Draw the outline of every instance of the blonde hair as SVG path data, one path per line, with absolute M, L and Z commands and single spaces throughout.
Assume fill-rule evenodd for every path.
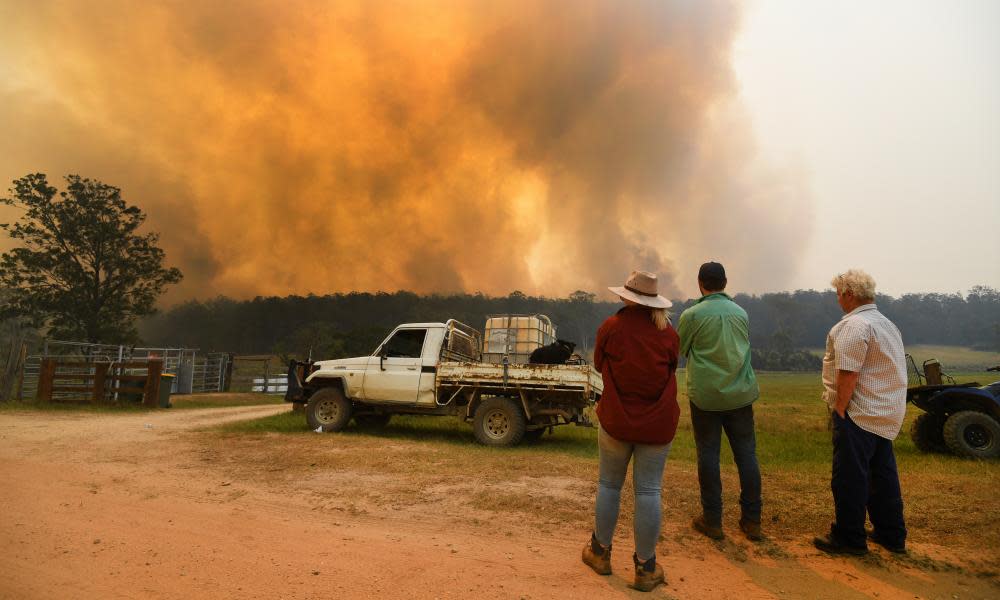
M 669 322 L 670 316 L 666 308 L 653 308 L 625 298 L 621 298 L 624 303 L 629 306 L 641 306 L 645 308 L 649 311 L 652 321 L 658 330 L 665 330 Z
M 657 329 L 662 330 L 666 329 L 669 322 L 669 316 L 665 308 L 650 308 L 650 314 L 653 322 Z
M 843 273 L 836 275 L 831 281 L 831 285 L 841 294 L 849 292 L 856 298 L 860 300 L 874 300 L 876 285 L 874 279 L 867 273 L 859 269 L 851 269 Z

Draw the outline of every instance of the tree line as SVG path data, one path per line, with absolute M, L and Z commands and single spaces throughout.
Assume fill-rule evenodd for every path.
M 206 351 L 326 358 L 368 354 L 397 323 L 457 319 L 480 329 L 491 314 L 547 314 L 557 326 L 558 337 L 575 342 L 584 355 L 591 352 L 598 325 L 621 306 L 617 303 L 597 301 L 595 294 L 579 290 L 564 298 L 535 297 L 516 291 L 502 297 L 468 294 L 418 296 L 407 291 L 254 298 L 250 300 L 228 299 L 192 300 L 157 314 L 155 303 L 166 287 L 182 280 L 179 269 L 166 266 L 157 232 L 141 232 L 146 216 L 138 207 L 127 203 L 118 188 L 76 175 L 67 175 L 63 191 L 49 184 L 46 174 L 32 173 L 16 180 L 0 203 L 20 210 L 14 223 L 0 223 L 0 228 L 16 245 L 0 255 L 0 341 L 4 346 L 39 345 L 42 336 L 77 341 L 197 348 Z M 823 347 L 828 330 L 841 316 L 834 292 L 800 291 L 757 295 L 737 294 L 733 299 L 749 312 L 754 367 L 766 369 L 797 370 L 817 368 L 818 357 L 802 349 Z M 907 294 L 898 298 L 878 296 L 879 307 L 901 329 L 905 343 L 955 345 L 1000 352 L 1000 291 L 979 285 L 966 294 Z M 675 300 L 674 317 L 697 300 Z
M 593 348 L 595 332 L 603 320 L 621 307 L 619 303 L 598 301 L 593 293 L 578 291 L 563 299 L 529 296 L 517 291 L 502 297 L 468 294 L 423 296 L 403 291 L 393 293 L 352 293 L 317 296 L 258 297 L 251 300 L 235 300 L 224 297 L 186 302 L 141 322 L 140 331 L 146 343 L 153 345 L 180 346 L 248 354 L 274 353 L 287 357 L 336 358 L 370 353 L 395 325 L 405 322 L 443 321 L 454 318 L 481 329 L 490 314 L 547 314 L 554 322 L 559 337 L 575 342 L 585 354 Z M 805 371 L 818 367 L 818 358 L 802 349 L 823 348 L 829 328 L 842 316 L 834 292 L 800 291 L 757 295 L 737 294 L 733 299 L 749 313 L 755 368 Z M 880 310 L 898 325 L 907 344 L 934 344 L 963 346 L 1000 352 L 1000 291 L 979 285 L 966 294 L 908 294 L 897 298 L 881 295 L 877 299 Z M 673 319 L 696 299 L 674 300 Z

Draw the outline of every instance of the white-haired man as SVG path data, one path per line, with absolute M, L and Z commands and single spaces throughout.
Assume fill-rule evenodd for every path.
M 903 506 L 892 442 L 898 434 L 905 414 L 907 380 L 903 345 L 898 328 L 878 311 L 874 303 L 875 283 L 871 276 L 861 270 L 850 270 L 835 277 L 831 283 L 836 290 L 839 305 L 846 314 L 831 330 L 828 336 L 823 364 L 824 397 L 832 412 L 833 428 L 833 459 L 831 483 L 835 507 L 835 520 L 828 535 L 815 538 L 814 545 L 827 553 L 862 555 L 868 552 L 865 527 L 866 512 L 873 525 L 871 540 L 893 552 L 905 552 L 906 530 L 903 515 Z

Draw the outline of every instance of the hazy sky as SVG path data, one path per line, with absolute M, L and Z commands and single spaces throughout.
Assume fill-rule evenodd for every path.
M 125 198 L 146 210 L 172 263 L 187 275 L 166 301 L 223 294 L 240 297 L 360 290 L 473 291 L 556 295 L 619 284 L 632 266 L 658 270 L 670 296 L 694 296 L 697 264 L 715 258 L 728 266 L 732 291 L 758 292 L 827 287 L 832 274 L 854 266 L 871 271 L 883 292 L 964 291 L 977 284 L 1000 286 L 1000 1 L 694 1 L 652 2 L 525 0 L 274 1 L 137 3 L 129 0 L 82 2 L 0 0 L 0 190 L 27 172 L 44 171 L 57 186 L 65 173 L 80 173 L 123 188 Z
M 742 30 L 736 41 L 733 62 L 760 151 L 768 161 L 802 171 L 811 191 L 813 233 L 805 247 L 788 250 L 804 255 L 792 287 L 813 288 L 826 286 L 831 274 L 854 265 L 870 270 L 883 291 L 896 294 L 908 291 L 955 292 L 980 283 L 1000 288 L 1000 2 L 993 0 L 898 0 L 821 2 L 794 0 L 757 0 L 746 4 Z

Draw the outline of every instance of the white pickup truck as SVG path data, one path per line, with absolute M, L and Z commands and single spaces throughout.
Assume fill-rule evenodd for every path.
M 589 364 L 536 365 L 532 364 L 489 364 L 481 362 L 481 333 L 453 319 L 445 323 L 411 323 L 397 326 L 370 356 L 305 363 L 293 361 L 290 366 L 287 401 L 304 404 L 309 428 L 322 431 L 341 431 L 353 418 L 360 426 L 385 426 L 393 414 L 451 415 L 472 423 L 476 439 L 485 445 L 508 446 L 535 439 L 554 426 L 568 424 L 591 425 L 584 411 L 598 400 L 603 390 L 602 376 Z

